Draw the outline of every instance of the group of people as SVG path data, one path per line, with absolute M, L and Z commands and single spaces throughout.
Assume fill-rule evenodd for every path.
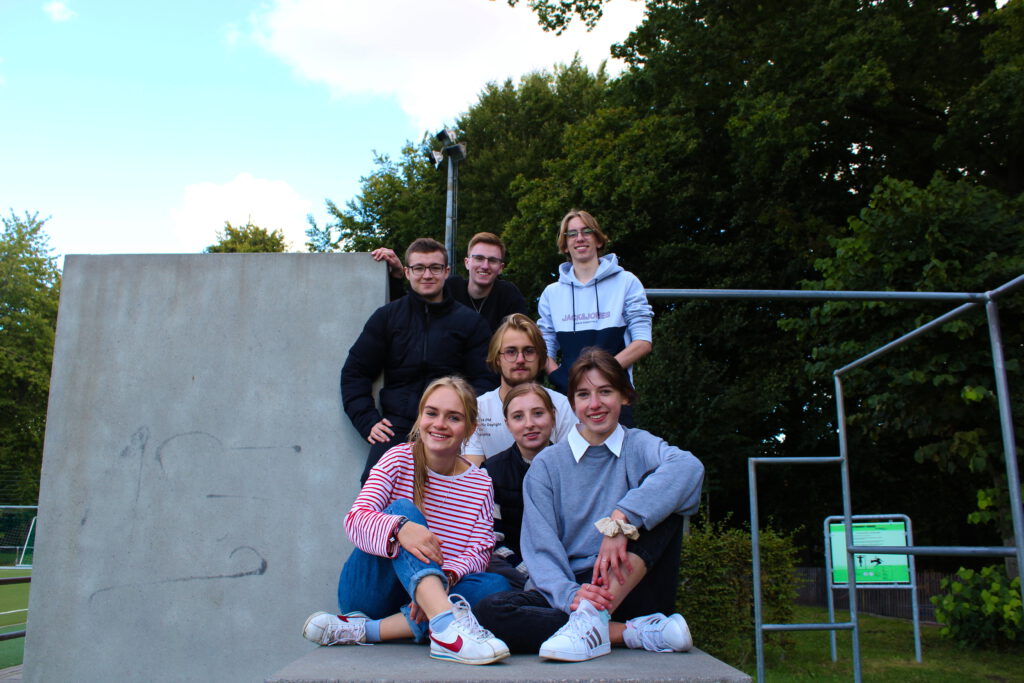
M 370 446 L 361 489 L 343 524 L 355 548 L 343 566 L 338 586 L 338 613 L 318 612 L 307 618 L 302 635 L 323 646 L 410 639 L 430 645 L 430 657 L 470 664 L 489 664 L 521 651 L 557 661 L 583 661 L 608 653 L 613 644 L 664 652 L 688 650 L 693 644 L 684 617 L 673 612 L 683 518 L 697 510 L 704 470 L 697 458 L 630 424 L 627 411 L 635 396 L 628 368 L 651 350 L 651 311 L 638 278 L 620 268 L 614 254 L 599 255 L 609 240 L 590 213 L 572 210 L 561 222 L 556 244 L 568 261 L 540 299 L 537 324 L 525 314 L 525 300 L 513 284 L 498 278 L 508 256 L 500 238 L 487 232 L 473 236 L 465 262 L 470 280 L 451 275 L 445 248 L 434 240 L 419 238 L 405 252 L 405 265 L 389 248 L 376 250 L 373 257 L 387 262 L 391 274 L 407 277 L 411 291 L 375 311 L 352 347 L 341 374 L 344 410 Z M 379 410 L 372 396 L 373 381 L 383 372 Z M 544 372 L 562 394 L 537 383 Z

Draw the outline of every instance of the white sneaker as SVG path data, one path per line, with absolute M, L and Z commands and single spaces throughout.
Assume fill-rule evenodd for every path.
M 623 637 L 627 646 L 634 649 L 639 648 L 654 652 L 684 652 L 690 650 L 693 645 L 692 638 L 685 620 L 680 614 L 673 614 L 667 618 L 662 612 L 629 620 L 628 619 Z
M 360 612 L 355 612 L 344 615 L 335 615 L 321 611 L 315 613 L 308 617 L 303 627 L 303 636 L 313 642 L 323 646 L 357 644 L 365 644 L 365 624 L 367 620 L 366 616 Z
M 576 610 L 570 614 L 568 622 L 540 646 L 539 655 L 544 658 L 572 662 L 586 661 L 600 656 L 609 654 L 611 649 L 608 620 L 587 599 L 581 599 Z
M 449 598 L 455 620 L 442 632 L 430 632 L 430 656 L 433 658 L 475 665 L 481 665 L 493 663 L 508 657 L 510 653 L 506 644 L 480 625 L 472 613 L 470 606 L 460 595 L 452 594 Z

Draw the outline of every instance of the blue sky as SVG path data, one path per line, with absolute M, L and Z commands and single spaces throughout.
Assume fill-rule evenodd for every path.
M 33 212 L 50 219 L 46 227 L 55 254 L 196 252 L 213 243 L 225 220 L 284 230 L 293 250 L 302 250 L 308 212 L 323 223 L 326 197 L 341 205 L 357 193 L 360 177 L 373 169 L 373 151 L 396 156 L 404 143 L 440 129 L 469 107 L 485 84 L 569 61 L 577 51 L 592 69 L 608 56 L 609 45 L 624 38 L 642 17 L 642 2 L 615 0 L 597 30 L 588 34 L 578 26 L 559 37 L 543 33 L 523 2 L 514 10 L 499 0 L 237 0 L 160 2 L 116 0 L 0 1 L 0 212 Z

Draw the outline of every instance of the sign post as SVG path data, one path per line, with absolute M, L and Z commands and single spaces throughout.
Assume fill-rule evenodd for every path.
M 911 590 L 916 661 L 922 662 L 921 651 L 919 617 L 915 564 L 913 555 L 897 554 L 864 554 L 858 553 L 853 555 L 853 571 L 858 590 L 875 588 L 902 589 Z M 852 534 L 854 546 L 913 546 L 912 528 L 910 518 L 901 514 L 887 515 L 853 515 Z M 830 516 L 824 521 L 824 526 L 829 622 L 835 623 L 833 590 L 847 589 L 849 578 L 848 558 L 844 520 L 843 516 Z M 835 630 L 830 632 L 831 653 L 833 662 L 837 660 Z

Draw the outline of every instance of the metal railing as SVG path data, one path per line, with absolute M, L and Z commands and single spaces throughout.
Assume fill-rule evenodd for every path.
M 759 681 L 764 681 L 764 631 L 850 630 L 852 635 L 853 669 L 855 683 L 861 682 L 861 670 L 856 581 L 854 572 L 848 572 L 850 621 L 835 623 L 765 624 L 762 617 L 759 534 L 756 471 L 757 465 L 820 464 L 836 464 L 840 465 L 844 523 L 848 566 L 853 566 L 854 553 L 871 553 L 946 556 L 975 556 L 1016 557 L 1019 568 L 1024 568 L 1024 513 L 1021 506 L 1020 483 L 1008 383 L 996 300 L 1024 285 L 1024 274 L 991 291 L 976 293 L 762 290 L 718 290 L 678 289 L 646 290 L 650 299 L 747 299 L 913 301 L 933 301 L 961 303 L 958 307 L 841 368 L 834 371 L 837 409 L 840 455 L 835 457 L 748 458 L 752 542 L 752 553 L 757 675 Z M 853 545 L 852 512 L 845 407 L 842 388 L 842 375 L 875 359 L 911 340 L 981 306 L 985 305 L 991 345 L 1014 537 L 1014 547 L 919 546 L 903 547 Z
M 0 586 L 4 585 L 24 583 L 31 583 L 31 576 L 22 576 L 20 577 L 10 577 L 0 578 Z M 26 634 L 26 630 L 23 630 L 0 634 L 0 641 L 4 641 L 24 637 Z

